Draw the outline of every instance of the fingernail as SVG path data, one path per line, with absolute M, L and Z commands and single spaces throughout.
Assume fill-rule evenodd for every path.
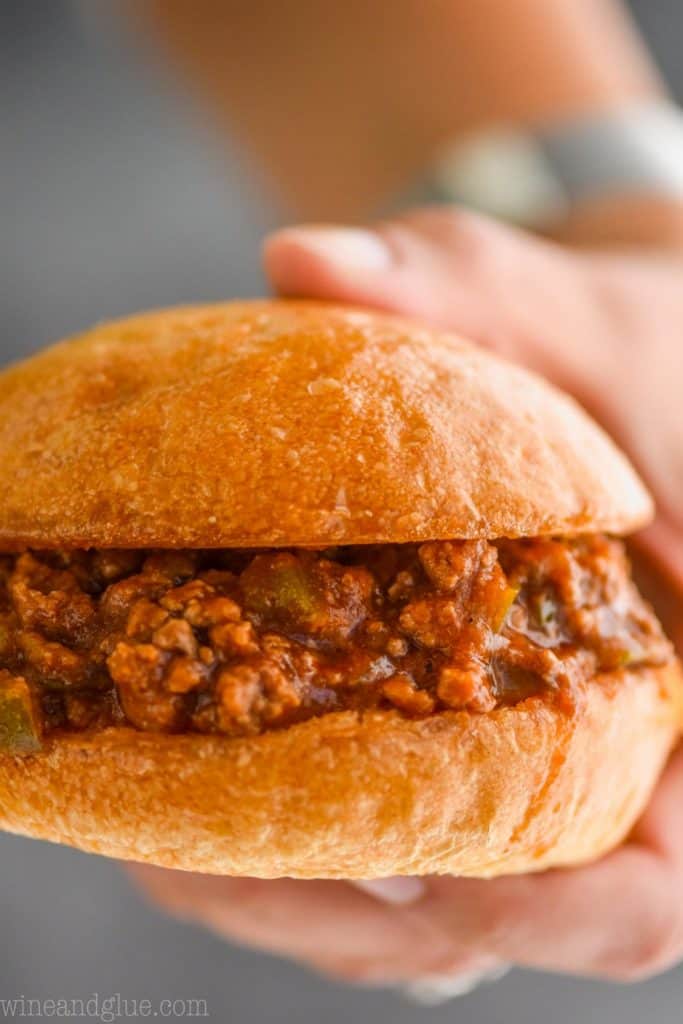
M 436 1006 L 457 997 L 466 995 L 483 985 L 495 983 L 504 977 L 511 970 L 511 965 L 503 963 L 487 969 L 463 973 L 452 976 L 430 975 L 409 983 L 401 988 L 404 995 L 412 1001 L 425 1006 Z
M 367 880 L 356 880 L 351 883 L 363 891 L 384 902 L 395 905 L 401 905 L 413 903 L 420 899 L 426 891 L 425 883 L 421 879 L 414 877 L 392 877 L 383 879 Z
M 311 226 L 284 230 L 278 237 L 294 242 L 346 271 L 379 271 L 387 269 L 392 264 L 392 253 L 388 246 L 378 234 L 364 229 Z

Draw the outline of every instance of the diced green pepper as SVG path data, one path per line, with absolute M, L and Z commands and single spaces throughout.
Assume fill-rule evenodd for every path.
M 8 673 L 1 673 L 0 678 L 0 753 L 16 755 L 26 755 L 36 753 L 41 749 L 41 735 L 40 720 L 27 682 L 21 677 L 12 676 Z
M 255 558 L 248 570 L 240 577 L 247 609 L 267 619 L 282 620 L 290 624 L 304 627 L 313 622 L 320 613 L 322 604 L 319 589 L 313 576 L 296 557 L 284 553 L 274 557 L 264 556 Z

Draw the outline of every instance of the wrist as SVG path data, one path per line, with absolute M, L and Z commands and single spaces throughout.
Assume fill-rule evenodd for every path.
M 506 221 L 577 244 L 636 244 L 680 247 L 683 243 L 683 112 L 666 100 L 623 107 L 618 110 L 550 124 L 530 134 L 520 130 L 487 134 L 444 153 L 431 172 L 431 198 L 460 202 Z

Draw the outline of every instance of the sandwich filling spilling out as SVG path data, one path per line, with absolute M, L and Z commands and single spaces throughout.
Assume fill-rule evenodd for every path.
M 393 709 L 416 718 L 454 709 L 483 712 L 536 697 L 571 709 L 581 688 L 600 673 L 627 667 L 661 665 L 673 655 L 656 619 L 632 583 L 622 543 L 600 535 L 571 540 L 439 541 L 417 544 L 340 547 L 323 551 L 289 550 L 142 551 L 114 550 L 27 552 L 0 558 L 0 749 L 17 753 L 35 753 L 50 732 L 125 725 L 146 731 L 252 735 L 339 710 Z

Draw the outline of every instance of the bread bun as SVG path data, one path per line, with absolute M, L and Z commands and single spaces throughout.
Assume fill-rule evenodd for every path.
M 644 806 L 677 734 L 680 722 L 680 674 L 675 667 L 625 672 L 593 680 L 573 714 L 563 713 L 539 698 L 486 714 L 445 712 L 417 722 L 392 712 L 334 713 L 280 731 L 246 739 L 153 735 L 122 728 L 56 739 L 37 757 L 0 760 L 0 823 L 5 829 L 116 857 L 189 870 L 260 877 L 363 878 L 444 872 L 483 877 L 584 862 L 597 857 L 623 839 Z
M 279 547 L 626 531 L 645 523 L 652 512 L 649 496 L 625 458 L 574 402 L 537 378 L 460 339 L 386 316 L 316 303 L 267 301 L 161 311 L 103 325 L 0 374 L 0 551 L 24 547 Z M 538 698 L 485 714 L 445 712 L 414 721 L 394 711 L 337 712 L 252 738 L 157 734 L 122 728 L 49 735 L 42 751 L 29 757 L 0 756 L 0 827 L 100 853 L 190 870 L 257 876 L 372 878 L 394 874 L 444 872 L 484 877 L 589 861 L 623 838 L 642 809 L 680 729 L 682 680 L 675 661 L 661 668 L 635 668 L 589 681 L 571 712 Z
M 651 517 L 651 500 L 624 457 L 574 402 L 536 377 L 458 338 L 385 316 L 314 303 L 267 301 L 160 311 L 101 326 L 17 365 L 0 376 L 0 546 L 224 547 L 346 544 L 632 530 Z

